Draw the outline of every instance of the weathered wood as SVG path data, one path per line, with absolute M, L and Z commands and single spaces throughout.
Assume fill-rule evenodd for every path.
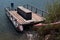
M 37 14 L 32 12 L 32 19 L 36 21 L 34 22 L 38 22 L 46 20 L 44 19 L 46 18 L 42 17 L 41 16 Z
M 23 19 L 18 13 L 17 15 L 17 11 L 9 11 L 10 15 L 11 15 L 16 19 L 18 23 L 23 24 L 25 23 L 25 19 Z

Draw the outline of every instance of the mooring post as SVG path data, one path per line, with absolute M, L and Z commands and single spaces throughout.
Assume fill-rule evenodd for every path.
M 14 3 L 11 3 L 11 8 L 13 11 L 14 7 Z

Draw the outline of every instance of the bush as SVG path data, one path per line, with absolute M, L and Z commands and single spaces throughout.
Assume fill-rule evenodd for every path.
M 60 24 L 56 24 L 58 25 L 49 25 L 42 27 L 41 26 L 38 30 L 39 35 L 40 33 L 40 40 L 43 40 L 46 35 L 48 34 L 52 34 L 53 37 L 53 35 L 56 36 L 52 39 L 56 40 L 60 40 Z M 48 5 L 47 9 L 49 14 L 46 16 L 46 20 L 45 23 L 49 23 L 47 24 L 52 23 L 59 21 L 60 21 L 60 3 L 59 2 L 55 2 L 51 5 Z
M 48 13 L 48 17 L 47 15 L 46 18 L 47 20 L 45 21 L 50 23 L 51 22 L 55 22 L 60 20 L 60 3 L 59 2 L 55 2 L 52 4 L 47 6 Z

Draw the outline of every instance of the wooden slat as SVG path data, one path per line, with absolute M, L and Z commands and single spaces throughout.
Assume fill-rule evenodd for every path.
M 17 11 L 9 11 L 9 12 L 17 21 L 18 22 L 21 24 L 24 24 L 26 20 L 22 18 L 18 13 L 17 15 Z
M 32 19 L 38 22 L 39 21 L 44 21 L 46 19 L 40 16 L 35 13 L 32 12 Z

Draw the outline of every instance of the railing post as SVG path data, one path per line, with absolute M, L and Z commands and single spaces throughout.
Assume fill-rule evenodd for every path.
M 28 3 L 27 5 L 27 10 L 28 8 Z
M 9 11 L 11 10 L 10 7 L 6 7 L 10 10 Z
M 33 12 L 37 13 L 40 11 L 41 11 L 41 16 L 43 17 L 45 12 L 39 9 L 27 4 L 28 5 L 22 5 L 28 9 L 31 8 L 31 11 L 35 11 Z
M 37 12 L 37 7 L 35 12 L 36 14 Z
M 25 7 L 25 5 L 22 6 Z
M 31 12 L 33 8 L 32 7 L 31 5 Z
M 43 16 L 43 10 L 42 12 L 42 18 Z

